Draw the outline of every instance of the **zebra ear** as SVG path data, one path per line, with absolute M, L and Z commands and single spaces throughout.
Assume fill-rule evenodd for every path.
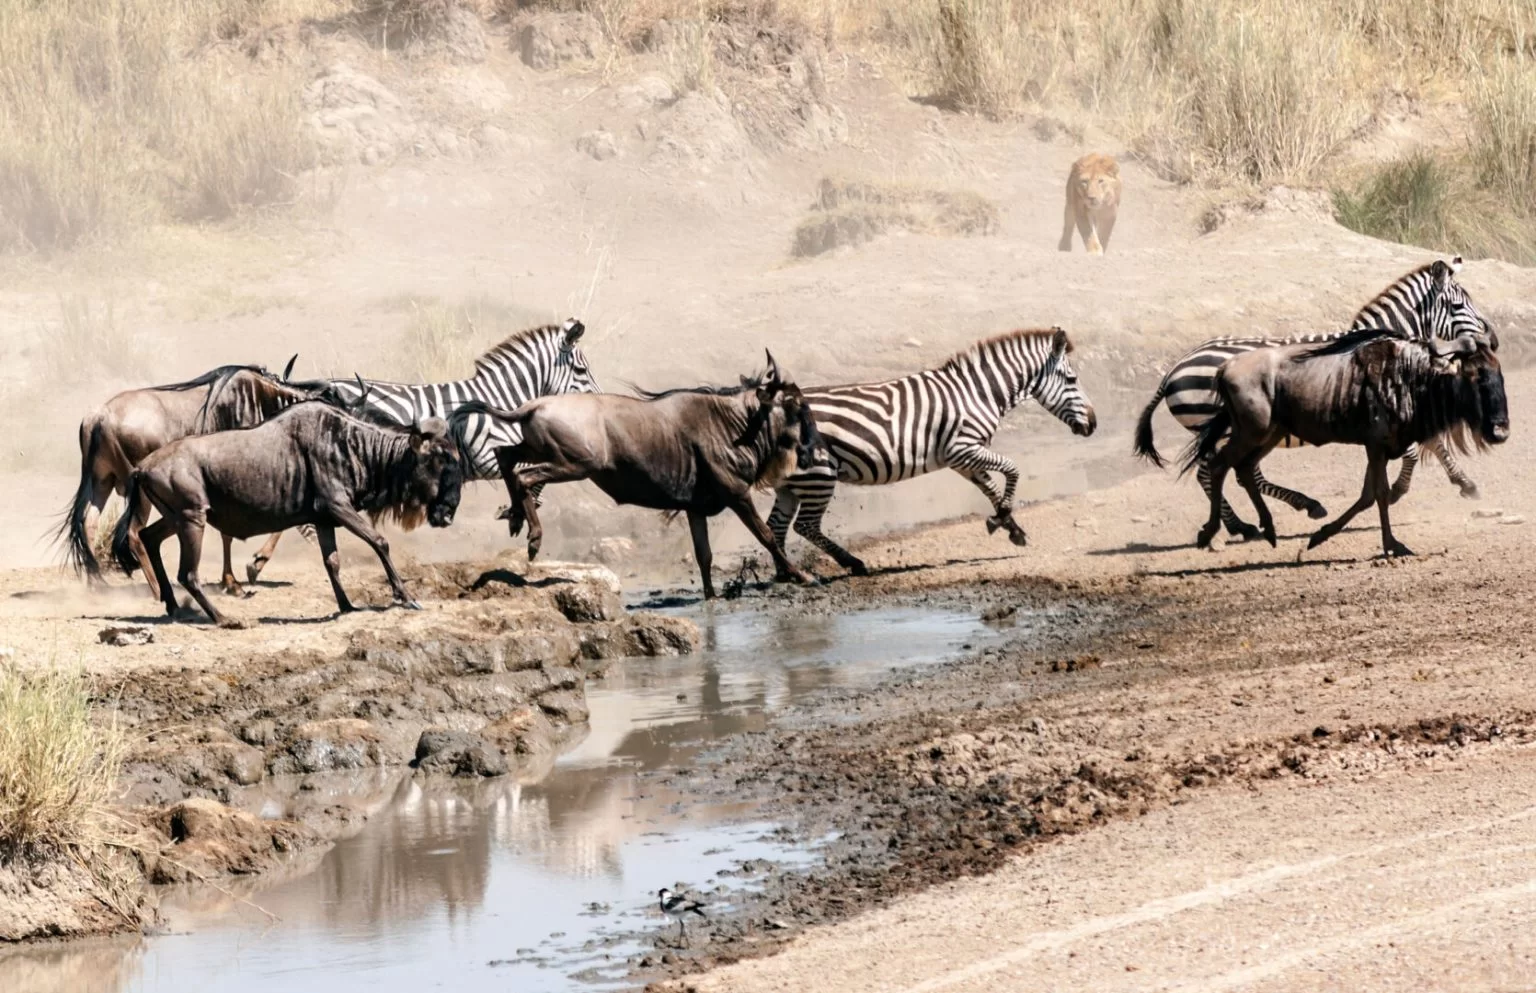
M 1460 271 L 1463 265 L 1463 257 L 1457 254 L 1452 260 L 1449 265 L 1450 271 L 1454 274 Z
M 566 320 L 562 326 L 565 336 L 565 343 L 566 347 L 573 346 L 581 337 L 585 330 L 584 324 L 579 320 L 573 317 Z
M 1052 341 L 1052 356 L 1058 359 L 1071 350 L 1071 346 L 1066 330 L 1059 326 L 1052 327 L 1053 334 Z

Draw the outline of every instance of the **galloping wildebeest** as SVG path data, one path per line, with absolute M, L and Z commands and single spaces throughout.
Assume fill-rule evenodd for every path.
M 302 388 L 286 382 L 297 356 L 293 356 L 279 379 L 260 366 L 226 365 L 184 382 L 120 392 L 80 423 L 81 472 L 77 492 L 58 529 L 71 564 L 94 582 L 101 578 L 101 569 L 92 550 L 99 514 L 113 491 L 123 495 L 131 470 L 151 452 L 183 437 L 254 426 L 289 406 L 318 396 L 317 390 Z M 231 564 L 231 537 L 223 535 L 223 586 L 227 592 L 239 592 Z M 146 559 L 139 559 L 154 595 L 160 595 Z
M 407 427 L 426 416 L 449 417 L 467 458 L 466 481 L 499 479 L 502 475 L 494 450 L 519 440 L 515 429 L 485 412 L 491 408 L 514 409 L 537 396 L 599 391 L 580 344 L 586 326 L 574 317 L 563 322 L 516 332 L 474 360 L 474 374 L 468 379 L 436 384 L 404 384 L 373 380 L 335 380 L 298 384 L 303 387 L 332 389 L 344 401 L 358 405 L 358 415 L 380 424 Z M 247 580 L 254 583 L 274 552 L 281 534 L 274 533 L 246 567 Z M 466 409 L 465 417 L 453 417 L 460 408 Z
M 513 536 L 529 523 L 529 561 L 536 557 L 543 534 L 531 488 L 553 483 L 589 479 L 617 502 L 687 515 L 706 598 L 714 598 L 707 518 L 732 509 L 772 557 L 779 573 L 800 582 L 811 582 L 811 576 L 791 565 L 752 504 L 751 490 L 770 488 L 798 466 L 804 469 L 825 456 L 809 410 L 796 386 L 781 374 L 770 353 L 764 376 L 743 379 L 740 387 L 703 387 L 652 393 L 641 391 L 639 398 L 607 394 L 569 395 L 537 398 L 513 412 L 497 412 L 522 429 L 522 441 L 496 451 L 514 500 L 505 513 Z
M 128 483 L 129 511 L 141 506 L 140 498 L 159 509 L 163 517 L 145 528 L 142 513 L 125 512 L 114 533 L 113 556 L 130 573 L 136 563 L 132 543 L 141 538 L 169 615 L 178 607 L 160 553 L 160 543 L 174 531 L 180 540 L 179 580 L 210 618 L 222 627 L 240 626 L 217 611 L 199 586 L 197 574 L 204 526 L 210 524 L 226 535 L 242 538 L 313 524 L 340 612 L 354 610 L 340 583 L 335 528 L 342 527 L 363 539 L 379 557 L 398 603 L 415 608 L 389 556 L 387 542 L 371 524 L 386 516 L 396 519 L 408 530 L 425 519 L 433 528 L 450 525 L 459 501 L 463 474 L 461 453 L 442 418 L 427 418 L 409 430 L 376 426 L 319 401 L 296 405 L 257 427 L 186 438 L 154 451 L 132 472 Z
M 1134 452 L 1158 466 L 1165 464 L 1154 443 L 1152 419 L 1159 404 L 1165 400 L 1170 413 L 1188 430 L 1198 435 L 1219 406 L 1214 383 L 1218 368 L 1232 356 L 1262 348 L 1323 343 L 1369 329 L 1387 330 L 1409 339 L 1449 341 L 1468 333 L 1486 333 L 1496 350 L 1498 337 L 1455 277 L 1463 263 L 1459 255 L 1448 263 L 1440 260 L 1418 267 L 1392 283 L 1358 311 L 1348 330 L 1286 338 L 1240 337 L 1210 339 L 1195 347 L 1171 366 L 1137 423 Z M 1327 515 L 1321 504 L 1305 494 L 1274 484 L 1257 472 L 1256 478 L 1261 491 L 1316 519 Z M 1452 453 L 1433 439 L 1425 447 L 1440 460 L 1449 478 L 1468 499 L 1478 497 L 1477 484 L 1461 470 Z M 1390 497 L 1394 503 L 1408 492 L 1419 457 L 1418 446 L 1410 446 L 1403 455 L 1403 465 Z M 1240 519 L 1228 504 L 1223 506 L 1223 521 L 1229 533 L 1252 540 L 1260 531 Z M 1210 468 L 1201 464 L 1196 475 L 1207 494 L 1210 490 Z M 1294 439 L 1278 447 L 1294 447 Z
M 1090 436 L 1097 426 L 1094 408 L 1079 386 L 1069 356 L 1073 345 L 1060 327 L 1041 330 L 1015 330 L 975 343 L 937 367 L 885 382 L 808 388 L 803 392 L 831 457 L 830 464 L 792 474 L 780 484 L 768 524 L 782 546 L 792 522 L 797 532 L 858 576 L 868 573 L 864 563 L 823 533 L 820 523 L 838 484 L 881 485 L 908 479 L 943 468 L 951 469 L 977 486 L 994 510 L 986 531 L 1006 530 L 1015 545 L 1025 545 L 1026 534 L 1013 518 L 1012 507 L 1019 476 L 1015 462 L 988 449 L 1003 417 L 1030 397 L 1080 436 Z M 990 474 L 997 472 L 1005 479 L 1000 493 Z
M 1307 546 L 1312 549 L 1340 531 L 1357 514 L 1375 501 L 1379 510 L 1384 554 L 1399 557 L 1412 553 L 1392 536 L 1388 513 L 1391 491 L 1386 472 L 1389 460 L 1401 458 L 1410 446 L 1435 440 L 1465 451 L 1469 444 L 1482 448 L 1508 439 L 1508 410 L 1500 366 L 1487 336 L 1470 334 L 1451 342 L 1406 340 L 1381 330 L 1366 330 L 1322 344 L 1257 349 L 1228 360 L 1216 375 L 1221 409 L 1207 422 L 1188 455 L 1183 471 L 1208 461 L 1212 472 L 1210 517 L 1197 536 L 1199 547 L 1207 547 L 1222 523 L 1222 489 L 1227 471 L 1234 468 L 1258 511 L 1263 538 L 1276 544 L 1273 522 L 1260 490 L 1257 468 L 1263 457 L 1289 436 L 1311 445 L 1341 443 L 1365 446 L 1369 460 L 1361 497 L 1351 508 L 1315 533 Z

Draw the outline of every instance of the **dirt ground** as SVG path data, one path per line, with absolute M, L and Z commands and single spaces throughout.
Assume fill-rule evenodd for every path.
M 1022 464 L 1028 549 L 982 530 L 974 490 L 949 473 L 883 490 L 844 490 L 827 523 L 881 570 L 874 577 L 769 593 L 809 610 L 849 610 L 901 596 L 971 603 L 1017 633 L 1009 647 L 800 709 L 772 730 L 734 742 L 686 788 L 766 796 L 807 834 L 840 831 L 823 869 L 771 878 L 763 895 L 670 962 L 640 966 L 642 978 L 712 991 L 1012 989 L 1499 990 L 1529 988 L 1534 822 L 1524 802 L 1536 716 L 1527 652 L 1536 569 L 1528 550 L 1536 520 L 1536 375 L 1527 370 L 1536 323 L 1536 272 L 1495 261 L 1470 261 L 1459 278 L 1501 330 L 1514 420 L 1510 443 L 1469 463 L 1485 499 L 1468 503 L 1427 462 L 1393 522 L 1417 558 L 1383 564 L 1372 513 L 1323 548 L 1298 557 L 1310 523 L 1280 508 L 1281 544 L 1192 548 L 1204 510 L 1194 483 L 1147 471 L 1129 456 L 1131 423 L 1169 358 L 1213 334 L 1282 334 L 1338 328 L 1381 287 L 1435 254 L 1348 233 L 1327 217 L 1326 194 L 1278 190 L 1205 225 L 1210 194 L 1160 181 L 1107 135 L 949 115 L 904 97 L 876 66 L 846 51 L 826 58 L 824 84 L 842 122 L 817 140 L 764 147 L 717 110 L 687 121 L 698 100 L 637 98 L 656 65 L 535 72 L 499 36 L 483 64 L 415 67 L 342 39 L 332 54 L 397 92 L 420 122 L 503 129 L 495 148 L 327 169 L 314 214 L 153 232 L 130 246 L 0 264 L 0 394 L 0 498 L 10 513 L 0 540 L 0 644 L 29 666 L 79 660 L 105 685 L 136 686 L 137 720 L 178 722 L 178 706 L 234 735 L 289 688 L 283 657 L 332 662 L 378 631 L 407 645 L 447 623 L 507 629 L 492 607 L 437 589 L 422 615 L 372 611 L 335 621 L 316 550 L 289 536 L 256 596 L 230 610 L 261 623 L 240 633 L 156 623 L 154 645 L 116 649 L 95 640 L 108 622 L 156 620 L 158 608 L 137 589 L 93 597 L 54 570 L 46 533 L 78 482 L 77 422 L 116 390 L 191 376 L 223 362 L 299 363 L 298 372 L 396 376 L 405 329 L 422 302 L 482 303 L 534 323 L 577 315 L 589 326 L 584 349 L 605 388 L 727 382 L 759 365 L 765 346 L 804 384 L 889 376 L 932 365 L 977 338 L 1013 327 L 1065 325 L 1102 427 L 1082 442 L 1032 406 L 1013 415 L 995 446 Z M 794 234 L 826 175 L 853 175 L 976 192 L 998 206 L 998 233 L 964 238 L 899 234 L 797 261 Z M 549 556 L 584 561 L 602 538 L 628 537 L 636 552 L 615 566 L 628 597 L 692 581 L 686 533 L 572 487 L 546 495 Z M 1120 153 L 1126 192 L 1112 249 L 1102 258 L 1057 252 L 1063 180 L 1072 161 L 1088 150 Z M 498 486 L 471 486 L 453 529 L 390 538 L 416 570 L 505 553 Z M 1342 510 L 1361 485 L 1357 450 L 1277 453 L 1265 470 Z M 60 379 L 61 299 L 112 314 L 106 359 Z M 376 564 L 349 543 L 345 581 L 359 602 L 385 603 Z M 426 718 L 475 710 L 409 704 L 396 750 Z M 741 527 L 719 520 L 717 550 L 748 549 Z M 334 696 L 307 695 L 305 720 L 332 721 Z M 1159 445 L 1175 454 L 1187 437 L 1160 413 Z M 587 135 L 606 130 L 618 154 L 591 155 Z M 285 742 L 239 743 L 278 760 Z
M 1280 547 L 1238 543 L 1211 553 L 1191 546 L 1202 512 L 1195 483 L 1153 473 L 1091 495 L 1034 506 L 1021 517 L 1033 543 L 1021 552 L 986 540 L 975 518 L 872 544 L 864 550 L 887 574 L 834 584 L 833 600 L 891 591 L 972 589 L 980 611 L 1029 628 L 1008 647 L 800 712 L 783 726 L 729 750 L 717 771 L 726 789 L 758 788 L 814 835 L 839 830 L 824 872 L 784 878 L 676 969 L 716 968 L 678 988 L 740 993 L 764 990 L 1216 989 L 1524 989 L 1532 972 L 1536 820 L 1525 790 L 1536 778 L 1536 693 L 1532 689 L 1532 573 L 1527 555 L 1532 443 L 1517 427 L 1532 409 L 1522 372 L 1509 378 L 1517 435 L 1474 465 L 1486 498 L 1467 502 L 1429 465 L 1393 519 L 1400 537 L 1420 554 L 1406 561 L 1382 561 L 1374 514 L 1319 550 L 1300 554 L 1311 522 L 1285 511 Z M 1354 450 L 1278 454 L 1268 475 L 1300 486 L 1337 512 L 1356 491 L 1364 462 Z M 754 958 L 809 925 L 773 958 Z

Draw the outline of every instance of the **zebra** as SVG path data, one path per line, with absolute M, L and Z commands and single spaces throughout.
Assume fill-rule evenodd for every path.
M 455 409 L 470 403 L 512 411 L 535 397 L 563 393 L 600 392 L 579 342 L 586 326 L 573 317 L 562 323 L 526 329 L 505 339 L 475 360 L 473 377 L 441 384 L 405 384 L 374 380 L 332 380 L 313 385 L 330 385 L 343 403 L 361 407 L 360 416 L 370 420 L 407 426 L 428 415 L 448 417 L 465 459 L 465 481 L 502 479 L 495 449 L 521 441 L 520 429 L 478 409 L 455 417 Z M 274 552 L 282 532 L 273 534 L 246 567 L 248 581 L 254 583 Z
M 1065 330 L 1057 326 L 1046 330 L 1013 330 L 976 343 L 952 356 L 940 366 L 891 381 L 802 389 L 831 457 L 829 463 L 790 475 L 776 487 L 776 499 L 768 524 L 782 549 L 790 527 L 855 575 L 868 575 L 866 564 L 824 534 L 820 524 L 838 483 L 882 486 L 948 467 L 974 484 L 992 505 L 993 515 L 985 521 L 988 534 L 1005 528 L 1015 546 L 1025 546 L 1028 538 L 1011 513 L 1020 472 L 1013 461 L 987 448 L 1004 415 L 1030 397 L 1081 436 L 1092 435 L 1097 424 L 1094 407 L 1079 387 L 1069 356 L 1073 347 Z M 990 473 L 1001 473 L 1006 483 L 1000 493 Z
M 1215 387 L 1217 370 L 1232 356 L 1258 348 L 1295 344 L 1325 343 L 1359 330 L 1382 329 L 1419 341 L 1431 338 L 1450 340 L 1467 333 L 1486 333 L 1497 347 L 1497 336 L 1455 277 L 1463 262 L 1458 255 L 1448 263 L 1440 259 L 1418 267 L 1392 283 L 1365 305 L 1345 330 L 1277 338 L 1259 336 L 1219 338 L 1206 341 L 1179 359 L 1163 378 L 1137 424 L 1134 453 L 1162 467 L 1164 461 L 1154 446 L 1151 420 L 1159 404 L 1165 400 L 1169 411 L 1187 430 L 1198 433 L 1220 407 Z M 1322 504 L 1306 495 L 1270 482 L 1255 468 L 1259 491 L 1317 519 L 1327 516 Z M 1436 440 L 1423 445 L 1441 461 L 1450 480 L 1459 487 L 1463 497 L 1477 499 L 1478 485 L 1463 471 L 1447 446 Z M 1411 446 L 1404 455 L 1402 467 L 1390 495 L 1394 503 L 1408 492 L 1420 456 L 1417 446 Z M 1259 530 L 1240 519 L 1230 505 L 1223 500 L 1222 519 L 1228 533 L 1251 541 L 1259 536 Z M 1197 478 L 1209 498 L 1211 483 L 1209 465 L 1202 461 L 1197 465 Z M 1301 443 L 1292 438 L 1279 447 L 1298 447 Z

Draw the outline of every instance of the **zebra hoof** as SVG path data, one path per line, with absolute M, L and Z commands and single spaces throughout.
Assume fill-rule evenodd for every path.
M 1021 547 L 1027 546 L 1028 542 L 1027 534 L 1023 529 L 1019 528 L 1010 532 L 1009 538 L 1011 543 L 1016 546 Z
M 1307 508 L 1308 517 L 1312 519 L 1321 519 L 1327 517 L 1327 512 L 1323 505 L 1315 502 Z
M 1460 493 L 1461 497 L 1465 499 L 1478 500 L 1481 496 L 1479 487 L 1473 482 L 1461 488 Z
M 994 516 L 985 520 L 987 534 L 990 535 L 995 533 L 1003 525 L 1000 517 Z

